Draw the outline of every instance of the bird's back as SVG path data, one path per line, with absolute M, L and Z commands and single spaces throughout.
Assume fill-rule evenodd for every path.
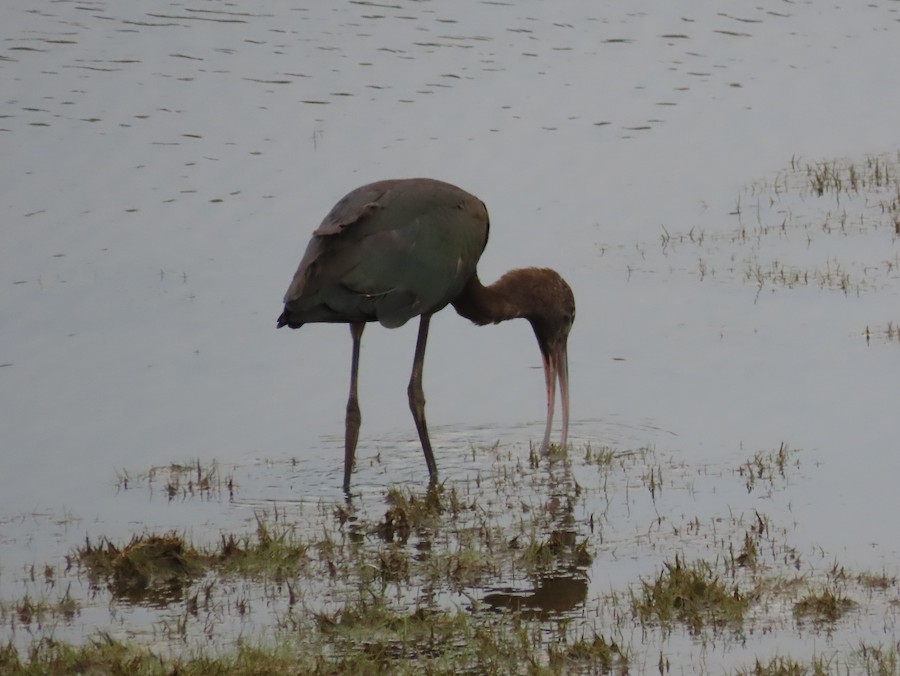
M 400 326 L 414 316 L 439 310 L 456 297 L 474 273 L 477 262 L 487 242 L 489 226 L 486 208 L 478 198 L 450 184 L 430 179 L 415 178 L 380 181 L 365 185 L 349 193 L 336 204 L 315 231 L 284 299 L 285 309 L 277 323 L 295 328 L 307 322 L 357 322 L 378 321 L 388 327 Z

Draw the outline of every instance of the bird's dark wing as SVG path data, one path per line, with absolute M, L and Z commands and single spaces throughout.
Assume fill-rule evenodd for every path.
M 337 202 L 313 234 L 315 236 L 339 235 L 343 230 L 364 219 L 374 211 L 384 207 L 379 203 L 395 181 L 380 181 L 363 186 L 351 192 Z
M 451 185 L 427 179 L 403 179 L 369 184 L 350 193 L 335 205 L 315 232 L 285 297 L 285 311 L 278 323 L 294 326 L 307 322 L 378 321 L 389 327 L 400 326 L 416 315 L 439 310 L 457 295 L 474 272 L 487 238 L 487 211 L 478 199 Z

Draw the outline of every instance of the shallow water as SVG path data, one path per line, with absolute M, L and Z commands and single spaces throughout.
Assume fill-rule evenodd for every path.
M 197 535 L 248 525 L 254 508 L 277 501 L 340 500 L 342 430 L 351 343 L 346 328 L 333 325 L 274 331 L 282 295 L 311 231 L 336 200 L 355 185 L 387 176 L 431 176 L 457 183 L 486 201 L 494 224 L 480 274 L 488 282 L 514 266 L 541 265 L 557 268 L 574 287 L 579 313 L 570 344 L 574 442 L 625 449 L 651 446 L 693 468 L 733 468 L 755 452 L 788 443 L 803 454 L 803 479 L 789 487 L 776 515 L 799 522 L 793 546 L 854 566 L 898 574 L 896 370 L 900 342 L 880 336 L 898 322 L 897 236 L 879 220 L 878 201 L 890 198 L 872 187 L 854 199 L 778 190 L 778 178 L 807 163 L 898 152 L 896 65 L 900 9 L 894 1 L 842 7 L 772 2 L 739 11 L 716 2 L 677 8 L 642 2 L 620 7 L 574 3 L 266 3 L 254 12 L 230 3 L 156 3 L 151 10 L 121 1 L 31 3 L 13 0 L 0 7 L 0 71 L 4 80 L 0 140 L 0 198 L 5 216 L 0 241 L 0 596 L 17 595 L 20 570 L 61 558 L 85 538 L 182 527 Z M 433 320 L 424 380 L 438 466 L 451 481 L 465 477 L 470 448 L 499 443 L 522 457 L 542 433 L 543 393 L 539 355 L 529 328 L 518 323 L 476 329 L 448 310 Z M 373 327 L 365 334 L 360 388 L 363 422 L 355 489 L 374 496 L 391 482 L 425 483 L 426 474 L 405 399 L 416 326 L 392 331 Z M 121 489 L 120 475 L 198 460 L 240 480 L 236 500 L 176 502 Z M 850 278 L 846 290 L 826 282 L 789 285 L 752 276 L 757 267 L 775 262 Z M 713 482 L 691 498 L 703 514 L 744 503 L 741 482 Z M 732 233 L 786 222 L 793 227 L 742 243 Z M 622 514 L 624 532 L 645 529 L 652 515 Z M 838 226 L 842 210 L 863 232 L 845 233 Z

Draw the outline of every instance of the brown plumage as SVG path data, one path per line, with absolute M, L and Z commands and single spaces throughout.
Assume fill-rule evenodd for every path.
M 285 307 L 276 325 L 297 328 L 308 322 L 349 322 L 353 344 L 350 394 L 347 406 L 345 445 L 344 490 L 348 492 L 361 419 L 357 391 L 360 340 L 366 322 L 375 321 L 393 329 L 417 315 L 421 318 L 408 394 L 410 405 L 432 481 L 438 477 L 425 419 L 422 371 L 430 316 L 451 303 L 459 314 L 479 325 L 520 318 L 530 321 L 542 354 L 547 392 L 547 421 L 540 452 L 548 451 L 555 400 L 556 383 L 559 379 L 563 416 L 561 445 L 566 446 L 569 414 L 567 340 L 575 315 L 574 297 L 568 284 L 553 269 L 533 268 L 511 270 L 490 286 L 484 286 L 477 277 L 476 264 L 488 240 L 489 222 L 486 208 L 479 199 L 455 186 L 428 178 L 385 180 L 359 187 L 340 200 L 315 231 L 284 299 Z

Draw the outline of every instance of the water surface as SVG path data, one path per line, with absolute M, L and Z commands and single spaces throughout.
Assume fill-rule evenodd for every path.
M 897 234 L 879 220 L 878 205 L 890 195 L 870 186 L 854 196 L 812 195 L 801 170 L 808 164 L 838 159 L 861 164 L 882 153 L 896 162 L 900 9 L 895 2 L 825 7 L 771 2 L 738 10 L 715 2 L 676 8 L 655 3 L 265 3 L 6 2 L 0 10 L 0 70 L 4 93 L 0 120 L 0 594 L 17 596 L 17 580 L 29 564 L 58 561 L 87 535 L 127 538 L 131 532 L 187 528 L 198 537 L 247 525 L 254 509 L 276 501 L 340 500 L 343 406 L 349 376 L 349 332 L 341 325 L 274 331 L 280 299 L 311 231 L 336 200 L 354 186 L 384 177 L 431 176 L 457 183 L 487 202 L 493 220 L 480 277 L 489 282 L 510 268 L 538 264 L 559 269 L 575 289 L 578 317 L 570 342 L 574 446 L 651 447 L 691 468 L 734 468 L 754 452 L 790 443 L 803 457 L 803 478 L 789 487 L 777 514 L 800 523 L 793 545 L 805 553 L 824 552 L 846 565 L 898 573 L 896 341 L 882 337 L 889 323 L 898 324 Z M 540 358 L 528 326 L 473 327 L 449 310 L 433 320 L 424 380 L 438 464 L 447 478 L 462 480 L 470 446 L 504 445 L 523 458 L 542 432 L 543 394 Z M 363 426 L 354 484 L 364 494 L 378 494 L 390 482 L 424 482 L 426 474 L 405 399 L 416 326 L 365 332 L 360 388 Z M 238 499 L 193 503 L 189 509 L 142 491 L 121 491 L 121 475 L 146 473 L 152 467 L 216 461 L 224 474 L 238 474 Z M 713 514 L 745 503 L 740 481 L 710 484 L 691 497 L 691 509 Z M 850 281 L 847 289 L 830 283 L 781 284 L 752 274 L 779 264 Z M 654 515 L 620 513 L 615 530 L 644 531 Z M 733 236 L 741 229 L 760 229 L 754 242 Z M 780 190 L 779 176 L 796 174 L 791 190 Z M 863 224 L 853 232 L 841 232 L 840 218 Z

